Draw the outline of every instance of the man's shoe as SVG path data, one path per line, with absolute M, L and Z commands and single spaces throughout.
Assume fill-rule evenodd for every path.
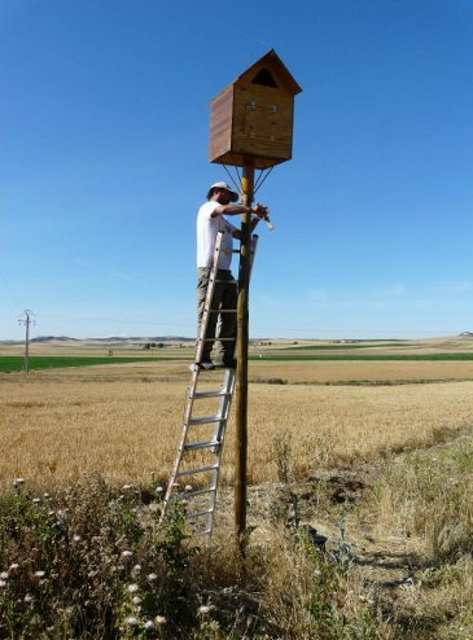
M 195 363 L 199 369 L 204 370 L 210 371 L 215 369 L 215 365 L 210 361 L 203 361 L 205 362 Z

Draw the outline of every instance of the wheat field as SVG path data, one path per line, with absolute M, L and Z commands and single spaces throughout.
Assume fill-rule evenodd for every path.
M 110 484 L 149 482 L 151 471 L 165 482 L 175 456 L 183 410 L 188 373 L 185 363 L 162 362 L 118 366 L 112 365 L 73 369 L 32 371 L 28 377 L 20 373 L 3 375 L 1 400 L 4 425 L 0 433 L 0 445 L 4 453 L 0 481 L 5 487 L 20 475 L 34 485 L 45 487 L 72 481 L 88 470 L 99 470 Z M 466 380 L 423 384 L 379 385 L 310 385 L 307 381 L 321 379 L 321 370 L 325 370 L 325 381 L 333 380 L 333 363 L 275 363 L 270 370 L 267 363 L 255 362 L 250 368 L 249 403 L 249 482 L 258 483 L 276 480 L 275 447 L 281 436 L 291 445 L 291 472 L 297 479 L 342 464 L 348 464 L 442 440 L 467 429 L 472 421 L 471 398 L 473 383 Z M 386 374 L 386 363 L 373 363 L 368 375 L 366 363 L 342 363 L 350 380 L 376 378 L 381 381 Z M 221 478 L 224 484 L 232 482 L 234 463 L 234 418 L 229 423 Z M 406 365 L 416 365 L 419 378 L 426 378 L 426 363 L 396 362 L 390 372 L 406 381 Z M 441 379 L 446 370 L 445 364 L 460 370 L 470 363 L 433 363 L 429 373 L 435 379 Z M 270 379 L 270 375 L 294 382 L 272 385 L 260 381 Z M 209 373 L 209 388 L 215 388 L 220 374 Z M 212 407 L 201 406 L 203 414 Z

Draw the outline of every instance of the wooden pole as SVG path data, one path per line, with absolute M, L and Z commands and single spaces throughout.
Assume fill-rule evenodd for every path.
M 248 443 L 247 426 L 248 390 L 248 354 L 249 332 L 249 279 L 251 256 L 251 234 L 250 229 L 251 215 L 247 213 L 241 216 L 240 264 L 239 273 L 239 289 L 237 309 L 237 347 L 236 396 L 236 466 L 235 489 L 235 517 L 236 533 L 241 550 L 244 548 L 246 525 L 247 480 L 247 447 Z M 254 181 L 254 159 L 246 158 L 244 163 L 241 183 L 242 189 L 242 204 L 250 207 L 253 201 Z

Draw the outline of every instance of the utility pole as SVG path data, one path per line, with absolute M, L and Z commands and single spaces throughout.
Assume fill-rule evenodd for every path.
M 25 360 L 24 369 L 26 374 L 30 373 L 29 372 L 29 355 L 30 325 L 35 322 L 30 318 L 34 313 L 30 310 L 25 310 L 24 315 L 25 317 L 18 320 L 19 324 L 25 326 Z

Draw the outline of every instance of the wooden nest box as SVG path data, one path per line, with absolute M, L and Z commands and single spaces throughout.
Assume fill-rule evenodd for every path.
M 210 162 L 230 165 L 243 166 L 249 159 L 253 159 L 257 169 L 265 169 L 290 159 L 292 155 L 294 97 L 302 90 L 274 51 L 272 49 L 227 87 L 211 102 L 209 154 Z

